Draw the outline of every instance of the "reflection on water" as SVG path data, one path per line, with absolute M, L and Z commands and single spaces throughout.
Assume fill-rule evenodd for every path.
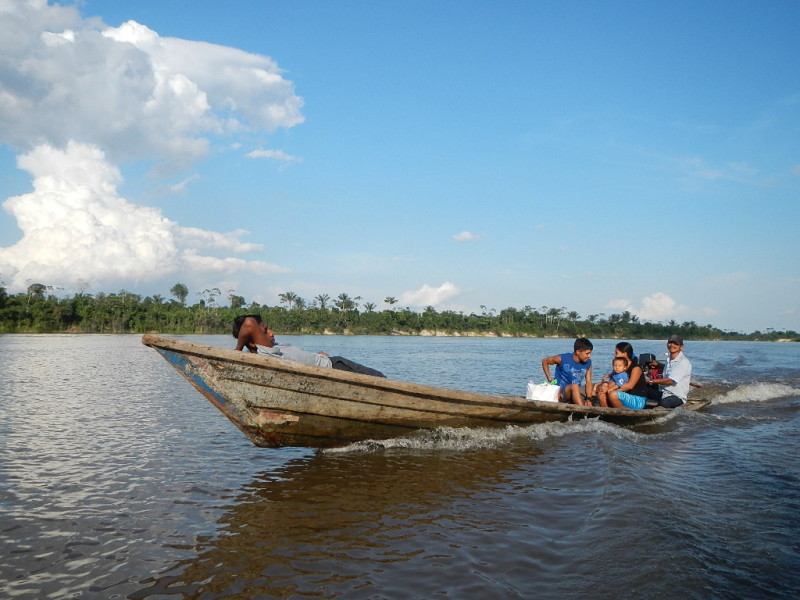
M 671 597 L 676 589 L 685 598 L 793 597 L 800 586 L 800 524 L 800 395 L 796 368 L 799 345 L 693 344 L 695 370 L 701 380 L 730 382 L 709 411 L 675 416 L 648 427 L 622 429 L 595 420 L 484 431 L 446 431 L 321 453 L 301 449 L 271 450 L 256 448 L 160 358 L 133 336 L 0 336 L 0 596 L 12 598 L 250 598 L 254 597 L 451 598 Z M 330 337 L 294 342 L 390 367 L 395 377 L 503 393 L 518 393 L 533 372 L 533 358 L 562 351 L 565 340 L 488 340 Z M 610 357 L 613 340 L 596 344 L 599 362 Z M 229 337 L 211 336 L 212 344 L 230 346 Z
M 328 597 L 378 594 L 393 597 L 392 586 L 401 591 L 413 584 L 415 590 L 435 592 L 439 584 L 435 566 L 468 559 L 472 548 L 497 527 L 496 519 L 485 519 L 480 507 L 498 494 L 496 490 L 508 484 L 505 473 L 521 458 L 509 452 L 496 451 L 461 455 L 390 454 L 320 455 L 295 461 L 280 469 L 261 474 L 240 494 L 220 521 L 220 535 L 200 546 L 196 558 L 178 562 L 173 569 L 155 579 L 153 585 L 133 597 L 169 592 L 176 588 L 194 597 L 209 592 L 227 597 L 248 590 L 280 597 L 310 594 Z M 429 568 L 434 569 L 432 582 L 425 582 Z

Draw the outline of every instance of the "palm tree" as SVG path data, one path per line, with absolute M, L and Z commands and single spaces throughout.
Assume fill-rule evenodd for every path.
M 294 292 L 288 291 L 278 295 L 281 302 L 286 304 L 287 308 L 291 308 L 294 304 L 299 296 Z
M 558 330 L 560 319 L 563 312 L 563 308 L 550 308 L 547 312 L 548 319 L 556 325 L 556 330 Z
M 396 298 L 392 296 L 387 296 L 384 300 L 385 303 L 389 305 L 391 310 L 393 310 L 391 307 L 398 302 L 397 298 Z
M 356 304 L 354 302 L 347 293 L 342 293 L 337 297 L 337 301 L 335 304 L 339 309 L 346 312 L 352 310 Z
M 330 296 L 327 294 L 321 294 L 317 296 L 316 295 L 315 300 L 319 305 L 320 309 L 324 310 L 327 306 L 328 301 L 330 300 Z
M 371 302 L 367 302 L 364 304 L 364 308 L 367 313 L 372 313 L 376 307 L 377 306 L 373 303 Z

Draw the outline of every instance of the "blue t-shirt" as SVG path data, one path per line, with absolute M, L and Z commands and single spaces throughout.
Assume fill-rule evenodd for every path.
M 612 373 L 611 378 L 618 387 L 622 387 L 622 386 L 629 381 L 628 372 L 624 371 L 620 373 Z
M 573 353 L 560 354 L 561 363 L 555 366 L 555 378 L 561 388 L 574 384 L 582 384 L 585 378 L 586 373 L 592 366 L 591 358 L 584 363 L 576 362 L 573 358 Z

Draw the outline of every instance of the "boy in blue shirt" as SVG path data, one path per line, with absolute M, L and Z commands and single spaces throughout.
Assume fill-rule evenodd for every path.
M 594 345 L 586 338 L 578 338 L 574 343 L 573 352 L 561 354 L 542 359 L 542 367 L 547 381 L 551 380 L 549 366 L 555 364 L 555 380 L 561 389 L 560 398 L 562 402 L 592 406 L 590 399 L 593 386 L 591 380 L 592 367 L 591 356 Z M 585 383 L 585 401 L 582 396 L 580 390 L 581 383 Z

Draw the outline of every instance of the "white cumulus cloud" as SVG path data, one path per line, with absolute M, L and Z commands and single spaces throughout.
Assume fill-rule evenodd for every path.
M 632 302 L 622 299 L 613 300 L 608 304 L 606 308 L 614 310 L 628 311 L 638 316 L 641 320 L 657 322 L 677 318 L 686 312 L 687 307 L 677 302 L 670 296 L 662 292 L 658 292 L 646 297 L 641 300 L 641 306 L 637 308 Z
M 220 45 L 161 36 L 144 25 L 130 21 L 118 27 L 109 27 L 99 19 L 82 17 L 76 7 L 50 4 L 45 0 L 0 0 L 0 143 L 18 152 L 17 166 L 32 175 L 32 192 L 6 199 L 2 207 L 15 218 L 23 237 L 15 246 L 0 248 L 0 279 L 14 291 L 34 281 L 63 286 L 78 280 L 99 284 L 147 282 L 176 273 L 185 278 L 197 273 L 247 270 L 248 275 L 285 270 L 273 264 L 228 256 L 262 249 L 240 240 L 247 231 L 223 233 L 184 227 L 164 217 L 160 210 L 131 202 L 116 193 L 123 178 L 117 164 L 141 159 L 159 166 L 155 173 L 165 173 L 189 166 L 207 154 L 218 138 L 252 131 L 266 133 L 303 123 L 302 100 L 271 58 Z M 274 157 L 285 161 L 294 159 L 277 151 Z M 239 144 L 235 139 L 224 143 L 230 148 Z M 189 176 L 175 190 L 192 180 Z
M 462 232 L 457 234 L 452 237 L 457 242 L 469 242 L 477 240 L 479 236 L 471 232 L 467 231 Z
M 0 22 L 0 142 L 24 152 L 43 142 L 62 148 L 71 140 L 93 143 L 104 149 L 111 160 L 144 158 L 187 164 L 208 152 L 210 137 L 254 128 L 265 132 L 302 123 L 302 99 L 295 94 L 293 83 L 283 78 L 280 70 L 271 58 L 219 45 L 160 36 L 154 31 L 132 20 L 114 29 L 95 19 L 84 19 L 73 9 L 33 2 L 4 2 Z
M 416 291 L 408 291 L 401 294 L 399 300 L 402 305 L 421 307 L 428 306 L 437 306 L 459 294 L 460 290 L 453 284 L 449 282 L 446 282 L 435 288 L 426 284 Z
M 225 234 L 183 227 L 163 216 L 159 209 L 132 204 L 117 194 L 117 187 L 122 180 L 119 170 L 105 160 L 103 152 L 95 146 L 70 142 L 64 152 L 45 144 L 18 158 L 18 166 L 33 175 L 33 192 L 5 200 L 3 208 L 16 218 L 24 237 L 14 246 L 0 249 L 0 274 L 10 289 L 24 289 L 33 281 L 65 287 L 79 287 L 79 282 L 103 283 L 108 284 L 151 280 L 190 272 L 246 270 L 251 273 L 279 272 L 286 269 L 259 261 L 245 261 L 239 258 L 219 258 L 201 254 L 215 248 L 237 253 L 252 251 L 260 247 L 239 240 L 247 232 L 240 230 Z
M 678 317 L 686 311 L 687 307 L 677 302 L 668 295 L 662 292 L 658 292 L 642 299 L 642 307 L 636 312 L 642 320 L 659 321 Z

